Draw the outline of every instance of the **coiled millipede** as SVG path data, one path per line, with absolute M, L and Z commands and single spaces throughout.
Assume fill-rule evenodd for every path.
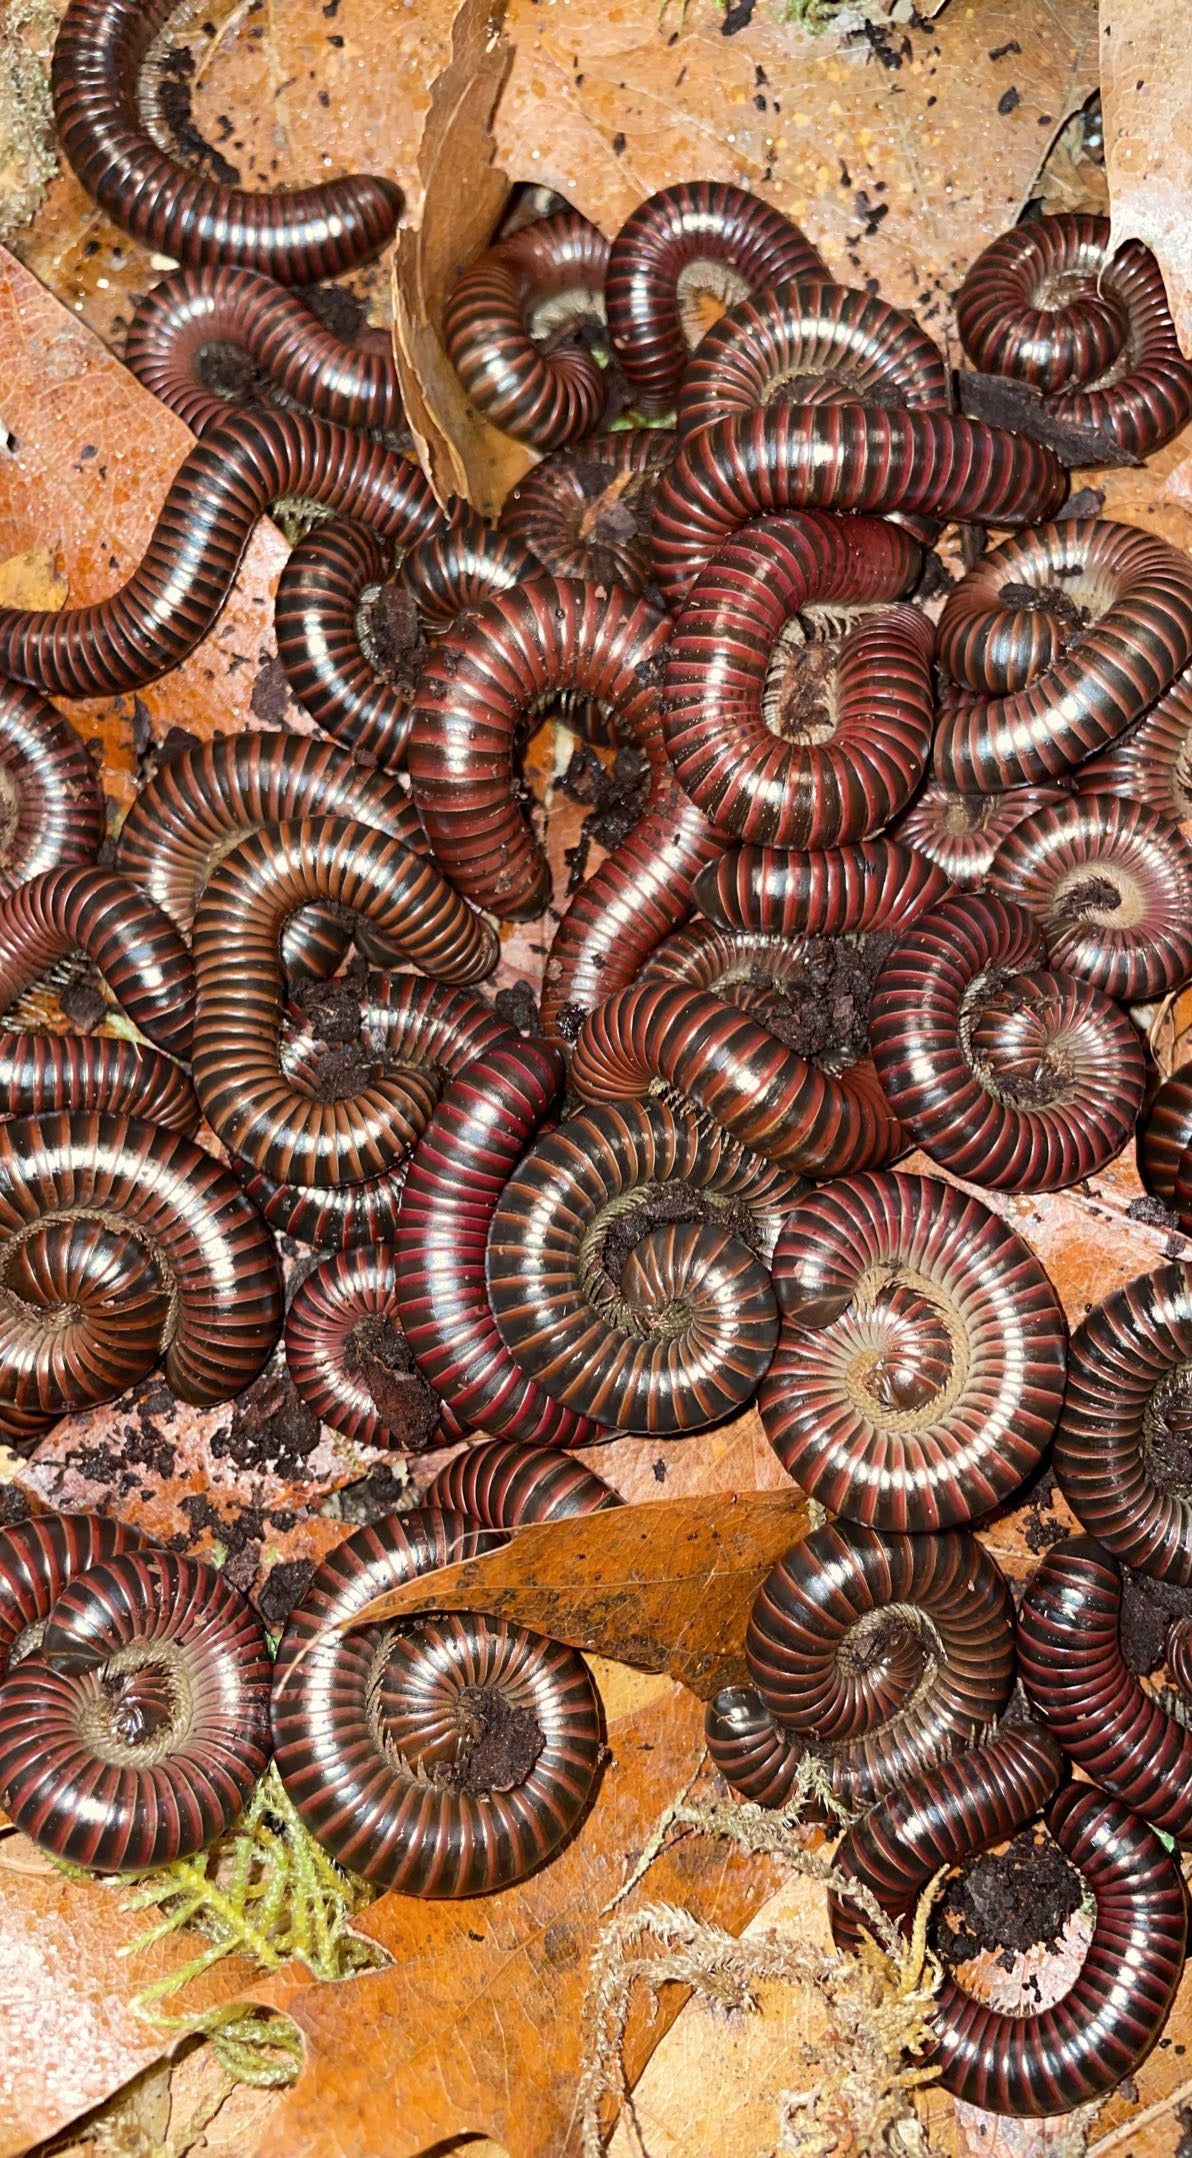
M 1138 1139 L 1139 1166 L 1148 1188 L 1166 1203 L 1174 1208 L 1182 1228 L 1192 1221 L 1192 1063 L 1178 1066 L 1160 1085 L 1139 1126 Z
M 414 1372 L 412 1356 L 393 1315 L 397 1256 L 390 1245 L 358 1246 L 322 1260 L 297 1288 L 287 1312 L 284 1337 L 287 1367 L 296 1390 L 323 1424 L 362 1444 L 415 1450 L 434 1443 L 438 1410 L 432 1393 Z
M 1181 822 L 1192 817 L 1192 667 L 1184 669 L 1145 714 L 1104 751 L 1081 765 L 1074 776 L 1080 794 L 1116 795 L 1139 801 L 1163 815 Z
M 70 0 L 55 42 L 51 82 L 56 126 L 64 154 L 87 191 L 121 228 L 152 250 L 189 265 L 238 262 L 292 285 L 332 277 L 377 254 L 392 237 L 403 200 L 401 190 L 382 176 L 354 175 L 287 192 L 252 194 L 187 170 L 159 149 L 142 124 L 135 99 L 138 74 L 156 33 L 168 18 L 175 0 Z
M 500 514 L 501 529 L 532 552 L 551 575 L 604 583 L 617 582 L 639 595 L 650 580 L 649 517 L 658 478 L 674 449 L 674 434 L 659 427 L 596 434 L 546 458 L 511 489 Z
M 1112 1160 L 1127 1142 L 1141 1108 L 1146 1084 L 1145 1055 L 1137 1032 L 1117 1004 L 1074 976 L 1048 972 L 1043 933 L 1028 910 L 995 895 L 960 895 L 922 916 L 895 944 L 876 982 L 870 1008 L 870 1038 L 879 1080 L 893 1111 L 927 1153 L 949 1171 L 996 1189 L 1045 1191 L 1078 1182 Z
M 13 682 L 0 681 L 0 897 L 47 871 L 94 862 L 105 834 L 104 797 L 92 761 L 72 725 L 36 692 Z
M 6 1009 L 58 959 L 81 950 L 100 972 L 118 1005 L 144 1035 L 160 1049 L 186 1058 L 191 1046 L 195 984 L 190 952 L 172 921 L 126 877 L 96 866 L 48 870 L 0 898 L 0 1009 Z
M 526 225 L 488 249 L 458 280 L 447 297 L 443 320 L 444 343 L 467 396 L 492 425 L 540 449 L 554 449 L 594 431 L 604 414 L 606 395 L 603 369 L 574 333 L 584 320 L 601 322 L 608 245 L 597 228 L 572 210 L 564 210 Z
M 601 1732 L 598 1699 L 583 1661 L 574 1651 L 517 1626 L 465 1612 L 429 1615 L 391 1625 L 341 1630 L 371 1599 L 413 1577 L 490 1547 L 497 1539 L 459 1513 L 424 1510 L 390 1517 L 356 1532 L 325 1559 L 284 1633 L 274 1674 L 273 1723 L 276 1765 L 306 1827 L 340 1862 L 386 1888 L 433 1898 L 491 1893 L 539 1865 L 569 1834 L 589 1802 L 600 1762 Z
M 745 1648 L 752 1686 L 725 1688 L 710 1703 L 706 1718 L 707 1743 L 715 1765 L 740 1797 L 773 1808 L 786 1802 L 812 1754 L 836 1799 L 861 1808 L 942 1758 L 978 1742 L 1009 1701 L 1014 1672 L 1012 1604 L 994 1560 L 966 1533 L 903 1537 L 844 1523 L 816 1529 L 779 1562 L 756 1595 Z
M 0 1531 L 0 1682 L 22 1656 L 38 1644 L 40 1629 L 63 1588 L 77 1575 L 142 1543 L 139 1532 L 113 1520 L 91 1513 L 38 1515 Z
M 196 1852 L 229 1827 L 245 1805 L 268 1762 L 271 1666 L 263 1630 L 247 1601 L 210 1566 L 149 1545 L 106 1558 L 70 1579 L 52 1602 L 38 1649 L 18 1662 L 0 1689 L 0 1791 L 14 1824 L 57 1856 L 100 1872 L 142 1871 Z
M 758 1398 L 767 1439 L 794 1480 L 835 1513 L 884 1529 L 919 1531 L 954 1526 L 988 1512 L 1022 1483 L 1039 1461 L 1061 1413 L 1066 1347 L 1062 1313 L 1047 1275 L 1024 1241 L 977 1200 L 933 1179 L 886 1172 L 844 1180 L 804 1197 L 785 1222 L 773 1258 L 774 1288 L 784 1315 L 778 1346 Z
M 1068 799 L 1062 788 L 1045 786 L 1008 788 L 1000 793 L 960 793 L 931 779 L 893 826 L 897 839 L 937 865 L 957 888 L 977 889 L 983 886 L 997 849 L 1017 824 L 1036 812 Z

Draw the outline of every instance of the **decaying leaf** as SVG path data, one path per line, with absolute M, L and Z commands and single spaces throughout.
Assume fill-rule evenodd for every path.
M 482 516 L 495 516 L 508 492 L 534 461 L 534 453 L 488 425 L 469 403 L 438 335 L 444 299 L 457 273 L 487 245 L 508 191 L 508 178 L 495 162 L 491 126 L 514 53 L 503 33 L 504 0 L 464 0 L 452 27 L 452 61 L 433 86 L 430 110 L 418 157 L 425 188 L 425 208 L 419 225 L 401 231 L 394 254 L 392 295 L 394 344 L 406 416 L 439 499 L 465 494 Z
M 424 1610 L 479 1610 L 526 1625 L 550 1637 L 647 1670 L 666 1670 L 704 1699 L 741 1676 L 745 1623 L 757 1588 L 778 1557 L 807 1531 L 807 1502 L 790 1486 L 783 1492 L 701 1495 L 518 1528 L 502 1548 L 413 1579 L 364 1606 L 351 1623 L 356 1627 Z
M 666 1679 L 637 1680 L 632 1708 L 618 1715 L 601 1673 L 611 1757 L 591 1812 L 570 1844 L 538 1874 L 500 1894 L 447 1905 L 388 1895 L 363 1914 L 359 1928 L 389 1951 L 393 1966 L 340 1987 L 304 1988 L 284 2003 L 306 2037 L 307 2063 L 295 2086 L 280 2099 L 258 2151 L 261 2158 L 409 2158 L 448 2137 L 490 2134 L 518 2158 L 579 2158 L 577 2091 L 584 2040 L 582 2008 L 590 1956 L 606 1906 L 637 1863 L 663 1809 L 678 1789 L 698 1778 L 703 1751 L 702 1710 L 690 1693 Z M 778 1884 L 774 1866 L 717 1850 L 712 1856 L 689 1839 L 664 1850 L 631 1896 L 678 1904 L 735 1934 Z M 676 1986 L 664 1992 L 655 2018 L 641 2010 L 631 2021 L 624 2052 L 630 2084 L 677 2013 L 684 1995 Z
M 1186 353 L 1192 351 L 1192 220 L 1188 211 L 1192 185 L 1192 72 L 1188 67 L 1187 17 L 1171 0 L 1102 0 L 1100 54 L 1106 161 L 1110 192 L 1112 233 L 1115 245 L 1134 236 L 1153 249 L 1162 267 L 1181 344 Z

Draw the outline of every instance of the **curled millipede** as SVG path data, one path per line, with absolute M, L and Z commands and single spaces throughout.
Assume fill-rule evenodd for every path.
M 216 734 L 207 741 L 190 744 L 160 764 L 155 776 L 142 787 L 122 827 L 117 853 L 120 871 L 143 889 L 184 934 L 190 935 L 203 889 L 217 864 L 249 833 L 299 818 L 321 816 L 352 818 L 400 840 L 405 847 L 425 854 L 426 843 L 417 814 L 401 784 L 379 772 L 356 764 L 342 751 L 308 737 L 269 731 L 244 735 Z M 333 974 L 348 946 L 351 936 L 335 913 L 310 907 L 285 926 L 283 949 L 287 972 Z M 370 956 L 397 960 L 396 947 L 369 943 Z
M 1139 2065 L 1163 2027 L 1183 1967 L 1186 1927 L 1183 1891 L 1175 1865 L 1155 1836 L 1120 1803 L 1078 1785 L 1055 1793 L 1063 1759 L 1054 1743 L 1034 1727 L 1007 1726 L 998 1736 L 888 1794 L 842 1839 L 836 1866 L 865 1886 L 892 1917 L 908 1922 L 918 1898 L 940 1867 L 956 1865 L 1014 1833 L 1043 1806 L 1051 1837 L 1078 1870 L 1097 1907 L 1093 1936 L 1070 1986 L 1052 2005 L 1018 2014 L 999 2010 L 968 1992 L 948 1972 L 933 2008 L 941 2086 L 974 2106 L 1019 2116 L 1056 2115 L 1104 2095 Z M 837 1946 L 855 1951 L 865 1919 L 846 1899 L 832 1897 L 831 1920 Z
M 591 432 L 599 423 L 607 403 L 603 370 L 577 334 L 584 320 L 601 321 L 608 245 L 596 227 L 572 210 L 564 210 L 526 225 L 490 248 L 461 276 L 447 297 L 443 320 L 444 343 L 468 398 L 493 426 L 542 450 L 557 448 Z
M 1151 251 L 1133 239 L 1111 254 L 1110 220 L 1071 212 L 1030 220 L 991 242 L 968 271 L 958 295 L 958 325 L 964 346 L 978 368 L 1024 380 L 1044 393 L 1046 412 L 1055 419 L 1111 437 L 1134 457 L 1142 460 L 1178 432 L 1192 416 L 1192 369 L 1181 354 L 1160 271 Z M 1099 462 L 1094 445 L 1086 462 Z
M 1142 718 L 1100 754 L 1081 765 L 1074 776 L 1079 793 L 1124 796 L 1141 802 L 1165 816 L 1180 821 L 1192 819 L 1192 668 L 1185 668 Z
M 623 225 L 609 251 L 605 290 L 607 320 L 617 359 L 641 409 L 649 411 L 673 407 L 686 367 L 707 323 L 699 321 L 699 300 L 704 295 L 719 303 L 742 300 L 753 289 L 796 278 L 826 279 L 828 274 L 815 249 L 796 225 L 761 199 L 729 183 L 698 181 L 661 189 L 637 207 Z
M 793 1480 L 836 1514 L 884 1529 L 919 1531 L 952 1526 L 985 1514 L 1017 1488 L 1038 1464 L 1061 1412 L 1066 1342 L 1061 1311 L 1046 1273 L 1023 1240 L 976 1199 L 927 1177 L 885 1172 L 841 1181 L 804 1197 L 785 1222 L 773 1258 L 774 1287 L 784 1316 L 777 1350 L 758 1397 L 766 1437 Z
M 673 780 L 656 788 L 646 812 L 574 896 L 556 932 L 546 960 L 541 1001 L 541 1028 L 547 1037 L 574 1040 L 583 1020 L 610 995 L 630 985 L 651 953 L 692 912 L 696 879 L 724 854 L 727 843 Z
M 424 1496 L 425 1505 L 458 1511 L 487 1529 L 507 1529 L 528 1521 L 548 1521 L 606 1511 L 623 1503 L 618 1495 L 596 1474 L 577 1461 L 550 1448 L 526 1446 L 503 1440 L 488 1440 L 467 1447 L 437 1474 Z
M 934 749 L 935 777 L 958 791 L 994 792 L 1053 779 L 1111 743 L 1168 687 L 1192 657 L 1192 566 L 1179 550 L 1139 529 L 1102 520 L 1068 519 L 1016 536 L 981 559 L 947 598 L 937 629 L 938 663 L 955 686 L 943 695 Z
M 7 1009 L 55 960 L 81 949 L 99 970 L 119 1006 L 146 1037 L 161 1049 L 185 1057 L 190 1053 L 195 983 L 190 953 L 172 921 L 126 877 L 101 868 L 74 867 L 46 871 L 0 899 L 0 1009 Z
M 420 678 L 408 748 L 408 766 L 414 798 L 433 849 L 463 893 L 506 921 L 541 914 L 549 892 L 549 867 L 514 792 L 514 745 L 537 698 L 569 688 L 612 706 L 618 735 L 644 749 L 658 787 L 666 777 L 656 669 L 669 629 L 665 617 L 621 588 L 543 577 L 495 597 L 443 639 Z
M 1185 1063 L 1170 1074 L 1160 1085 L 1138 1128 L 1138 1152 L 1140 1171 L 1149 1190 L 1176 1210 L 1182 1227 L 1192 1220 L 1192 1064 Z
M 412 603 L 401 649 L 380 650 L 371 611 L 392 575 L 392 553 L 368 527 L 337 518 L 316 528 L 293 549 L 281 573 L 276 599 L 275 626 L 279 656 L 292 692 L 322 730 L 361 757 L 371 757 L 391 771 L 402 765 L 412 717 L 411 693 L 426 654 L 418 618 L 435 628 L 449 627 L 458 614 L 479 605 L 490 593 L 537 574 L 538 565 L 529 553 L 470 514 L 414 542 L 404 559 L 395 585 Z
M 195 1852 L 224 1832 L 241 1812 L 269 1761 L 270 1660 L 262 1627 L 246 1600 L 208 1564 L 148 1546 L 104 1559 L 67 1582 L 52 1604 L 38 1651 L 19 1662 L 0 1690 L 0 1788 L 13 1823 L 58 1857 L 100 1872 L 143 1871 Z
M 779 1221 L 801 1188 L 799 1180 L 764 1162 L 703 1118 L 651 1101 L 599 1109 L 569 1119 L 535 1144 L 512 1171 L 494 1215 L 488 1241 L 487 1274 L 492 1307 L 502 1338 L 515 1362 L 554 1398 L 605 1426 L 666 1436 L 723 1421 L 748 1402 L 772 1356 L 778 1321 L 766 1261 Z
M 1108 795 L 1081 796 L 1037 811 L 1007 834 L 991 864 L 989 884 L 1027 908 L 1041 924 L 1053 968 L 1072 973 L 1121 1003 L 1146 1002 L 1182 987 L 1192 973 L 1192 851 L 1176 823 L 1141 803 Z
M 501 529 L 529 549 L 547 571 L 554 576 L 620 583 L 636 595 L 644 591 L 650 579 L 649 517 L 659 474 L 673 451 L 674 435 L 662 428 L 641 428 L 593 436 L 543 460 L 510 491 L 501 513 Z
M 477 997 L 405 974 L 375 978 L 357 998 L 358 1038 L 338 1044 L 349 1067 L 341 1082 L 357 1085 L 363 1068 L 392 1078 L 400 1091 L 407 1148 L 424 1128 L 446 1083 L 478 1057 L 510 1039 L 510 1032 Z M 396 1123 L 384 1138 L 395 1154 L 390 1167 L 376 1176 L 330 1186 L 307 1185 L 243 1171 L 247 1191 L 272 1226 L 307 1243 L 338 1248 L 390 1243 L 394 1238 L 408 1165 Z M 321 1084 L 329 1064 L 334 1081 L 336 1044 L 317 1041 L 307 1018 L 299 1023 L 292 1009 L 282 1039 L 281 1069 L 301 1093 L 309 1086 L 312 1098 L 327 1089 Z M 331 1033 L 342 1033 L 332 1014 Z
M 938 866 L 955 887 L 979 888 L 984 882 L 997 849 L 1016 825 L 1037 811 L 1066 800 L 1064 790 L 1047 786 L 1010 788 L 1000 793 L 961 794 L 932 780 L 896 822 L 896 838 Z
M 1054 1546 L 1029 1582 L 1018 1617 L 1017 1649 L 1020 1674 L 1033 1705 L 1071 1760 L 1153 1826 L 1185 1844 L 1192 1843 L 1192 1733 L 1146 1691 L 1124 1662 L 1119 1636 L 1122 1584 L 1118 1562 L 1090 1536 L 1071 1536 Z
M 1014 1682 L 1013 1607 L 1000 1571 L 978 1543 L 964 1532 L 926 1536 L 883 1535 L 872 1529 L 836 1523 L 816 1530 L 786 1553 L 759 1590 L 748 1625 L 745 1649 L 752 1686 L 723 1689 L 708 1706 L 705 1735 L 714 1763 L 740 1797 L 770 1807 L 783 1805 L 809 1752 L 815 1756 L 836 1797 L 849 1807 L 864 1807 L 908 1778 L 980 1739 L 1006 1706 Z
M 420 469 L 396 453 L 334 424 L 294 412 L 241 412 L 214 425 L 187 454 L 172 481 L 145 552 L 125 584 L 106 600 L 58 611 L 0 608 L 0 671 L 40 688 L 69 697 L 94 697 L 141 687 L 177 666 L 210 630 L 224 604 L 255 523 L 270 503 L 282 497 L 307 498 L 367 524 L 383 538 L 406 544 L 439 525 L 442 514 Z
M 1066 477 L 1051 451 L 1025 438 L 946 414 L 842 404 L 820 407 L 773 405 L 708 426 L 682 444 L 659 485 L 652 528 L 656 579 L 670 605 L 679 605 L 694 579 L 739 526 L 760 515 L 801 508 L 885 514 L 902 511 L 1004 525 L 1029 524 L 1052 513 L 1064 496 Z
M 274 1179 L 310 1185 L 356 1182 L 384 1174 L 416 1135 L 434 1098 L 434 1082 L 414 1073 L 379 1076 L 332 1101 L 320 1101 L 284 1072 L 282 1062 L 284 976 L 279 948 L 288 915 L 312 900 L 341 904 L 364 917 L 413 962 L 445 981 L 472 982 L 490 971 L 496 959 L 496 937 L 456 894 L 432 863 L 389 836 L 347 819 L 321 818 L 274 825 L 239 842 L 211 874 L 199 906 L 194 933 L 197 994 L 194 1059 L 195 1087 L 208 1124 L 240 1160 Z
M 883 838 L 831 850 L 803 852 L 744 845 L 726 852 L 694 881 L 695 900 L 701 913 L 722 929 L 759 932 L 784 937 L 863 935 L 905 930 L 920 916 L 949 896 L 951 886 L 942 871 L 909 847 Z
M 141 1543 L 140 1532 L 93 1513 L 53 1514 L 34 1517 L 0 1532 L 0 1682 L 18 1658 L 36 1644 L 33 1629 L 39 1629 L 65 1585 L 75 1576 Z
M 1181 1431 L 1187 1419 L 1187 1377 L 1192 1358 L 1192 1269 L 1178 1261 L 1136 1278 L 1090 1310 L 1072 1337 L 1066 1401 L 1057 1432 L 1054 1459 L 1060 1488 L 1081 1525 L 1123 1564 L 1165 1580 L 1192 1586 L 1192 1505 L 1153 1449 L 1172 1422 Z
M 882 967 L 870 1005 L 870 1037 L 878 1078 L 895 1113 L 927 1153 L 949 1171 L 995 1189 L 1044 1191 L 1079 1182 L 1117 1156 L 1130 1137 L 1143 1102 L 1147 1071 L 1142 1044 L 1126 1013 L 1100 992 L 1071 975 L 1049 973 L 1042 930 L 1028 910 L 992 894 L 962 894 L 921 917 L 899 940 Z
M 297 1392 L 323 1423 L 361 1444 L 413 1448 L 432 1444 L 437 1418 L 433 1394 L 413 1372 L 413 1361 L 395 1318 L 396 1255 L 391 1245 L 358 1247 L 322 1261 L 296 1290 L 285 1321 L 286 1362 Z
M 553 1400 L 511 1357 L 497 1329 L 486 1280 L 486 1250 L 490 1226 L 507 1181 L 560 1095 L 564 1069 L 561 1054 L 543 1042 L 513 1038 L 479 1054 L 448 1086 L 410 1160 L 395 1243 L 397 1248 L 396 1309 L 421 1373 L 440 1399 L 443 1428 L 452 1436 L 478 1429 L 526 1445 L 573 1447 L 596 1442 L 604 1435 L 598 1424 Z
M 0 1030 L 0 1119 L 63 1110 L 74 1112 L 102 1110 L 133 1118 L 191 1135 L 199 1124 L 199 1108 L 187 1073 L 167 1056 L 123 1039 L 93 1038 Z
M 386 1888 L 433 1898 L 490 1893 L 538 1866 L 569 1835 L 589 1801 L 599 1768 L 601 1733 L 598 1699 L 582 1659 L 571 1649 L 515 1626 L 467 1612 L 429 1615 L 391 1625 L 338 1630 L 375 1597 L 411 1578 L 490 1547 L 495 1538 L 457 1513 L 427 1510 L 392 1516 L 358 1531 L 327 1556 L 285 1630 L 274 1675 L 273 1726 L 277 1768 L 309 1832 L 344 1865 Z
M 126 340 L 125 362 L 140 381 L 199 434 L 228 415 L 228 400 L 208 387 L 203 371 L 203 358 L 211 346 L 232 346 L 296 405 L 346 427 L 385 433 L 401 425 L 402 407 L 389 335 L 366 328 L 356 344 L 327 329 L 304 299 L 263 273 L 226 264 L 181 270 L 162 279 L 137 304 Z
M 852 402 L 946 410 L 949 400 L 948 377 L 940 352 L 910 315 L 862 291 L 809 279 L 771 286 L 730 308 L 702 339 L 687 368 L 677 400 L 676 429 L 679 442 L 735 413 L 750 413 L 775 401 L 803 405 Z
M 392 237 L 403 202 L 401 190 L 383 176 L 351 175 L 295 191 L 255 194 L 224 185 L 183 167 L 156 147 L 137 110 L 137 80 L 151 43 L 170 13 L 175 0 L 71 0 L 55 42 L 51 81 L 55 121 L 63 153 L 84 187 L 116 223 L 149 249 L 189 265 L 238 262 L 292 285 L 333 277 L 376 255 Z
M 70 1409 L 113 1398 L 162 1360 L 167 1381 L 179 1398 L 202 1406 L 231 1399 L 261 1372 L 278 1335 L 282 1309 L 280 1275 L 272 1239 L 228 1172 L 181 1134 L 114 1115 L 58 1113 L 0 1124 L 0 1430 L 18 1440 L 41 1434 Z
M 719 1127 L 769 1162 L 816 1176 L 847 1174 L 888 1158 L 901 1142 L 896 1120 L 867 1059 L 835 1074 L 788 1047 L 760 1021 L 721 996 L 662 981 L 647 981 L 612 995 L 587 1016 L 578 1035 L 571 1070 L 571 1086 L 584 1102 L 623 1102 L 659 1091 L 660 1084 L 696 1104 Z
M 49 870 L 93 862 L 103 841 L 105 824 L 103 795 L 91 759 L 71 724 L 37 693 L 14 682 L 0 681 L 0 897 Z
M 834 519 L 809 515 L 757 522 L 725 545 L 697 579 L 678 618 L 666 658 L 663 721 L 668 756 L 682 785 L 710 821 L 737 839 L 785 848 L 821 849 L 862 839 L 881 828 L 908 801 L 925 769 L 933 732 L 932 627 L 912 606 L 890 607 L 847 626 L 834 659 L 834 677 L 806 671 L 833 653 L 828 645 L 810 647 L 796 662 L 780 640 L 806 601 L 866 603 L 897 596 L 912 578 L 920 551 L 905 534 L 872 518 Z

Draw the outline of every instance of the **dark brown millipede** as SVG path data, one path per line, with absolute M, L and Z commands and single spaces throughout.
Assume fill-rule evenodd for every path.
M 540 449 L 552 449 L 590 433 L 602 419 L 606 400 L 604 372 L 577 337 L 558 336 L 568 325 L 601 318 L 608 245 L 597 228 L 573 210 L 563 210 L 534 221 L 489 248 L 460 278 L 448 295 L 443 318 L 444 343 L 469 400 L 495 427 Z
M 94 861 L 103 840 L 105 823 L 103 795 L 92 761 L 72 725 L 35 691 L 14 682 L 0 681 L 0 896 L 48 870 Z

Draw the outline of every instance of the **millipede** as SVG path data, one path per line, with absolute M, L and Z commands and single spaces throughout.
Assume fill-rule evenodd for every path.
M 434 1444 L 438 1409 L 433 1394 L 413 1372 L 412 1357 L 393 1316 L 397 1261 L 391 1245 L 355 1247 L 322 1260 L 297 1288 L 287 1312 L 284 1335 L 287 1368 L 299 1394 L 323 1424 L 360 1444 L 413 1448 Z
M 1180 821 L 1192 818 L 1192 668 L 1185 668 L 1143 716 L 1105 750 L 1082 763 L 1073 776 L 1080 794 L 1116 795 L 1139 801 L 1165 816 Z
M 551 1448 L 521 1445 L 506 1440 L 488 1440 L 466 1446 L 433 1480 L 423 1497 L 425 1505 L 460 1512 L 484 1528 L 507 1529 L 529 1521 L 550 1521 L 607 1511 L 623 1503 L 617 1493 L 597 1474 L 574 1459 Z
M 603 418 L 606 402 L 604 371 L 576 333 L 584 320 L 601 323 L 608 244 L 597 228 L 574 211 L 564 210 L 531 222 L 489 248 L 457 281 L 448 295 L 443 318 L 444 343 L 467 397 L 491 424 L 541 450 L 553 449 L 591 433 Z
M 139 1043 L 103 1037 L 87 1038 L 30 1031 L 0 1031 L 0 1118 L 40 1115 L 48 1111 L 105 1111 L 192 1135 L 199 1124 L 199 1109 L 188 1072 L 171 1058 Z
M 20 1657 L 36 1644 L 35 1630 L 41 1627 L 62 1590 L 75 1576 L 142 1543 L 140 1532 L 119 1522 L 93 1513 L 53 1513 L 34 1517 L 0 1530 L 0 1682 Z
M 998 793 L 963 793 L 929 779 L 893 827 L 898 840 L 933 862 L 957 888 L 979 889 L 984 883 L 997 850 L 1017 824 L 1036 812 L 1062 802 L 1068 797 L 1060 787 L 1040 786 L 1010 787 Z M 1107 774 L 1106 792 L 1116 791 Z
M 658 477 L 673 451 L 674 435 L 666 428 L 640 428 L 589 436 L 565 450 L 547 457 L 511 489 L 501 512 L 501 530 L 528 549 L 552 576 L 620 583 L 636 595 L 643 592 L 651 576 L 649 519 Z
M 14 682 L 0 681 L 0 898 L 22 884 L 49 871 L 94 862 L 103 840 L 105 827 L 104 797 L 91 759 L 71 724 L 35 691 Z
M 55 123 L 63 152 L 83 186 L 116 223 L 150 250 L 188 265 L 239 263 L 286 284 L 310 283 L 337 275 L 375 256 L 392 238 L 404 199 L 400 188 L 383 176 L 351 175 L 293 191 L 251 193 L 187 170 L 159 149 L 146 130 L 137 109 L 136 84 L 151 43 L 171 12 L 176 0 L 70 0 L 54 45 L 51 80 Z
M 0 899 L 0 1008 L 6 1009 L 58 959 L 81 950 L 99 971 L 121 1009 L 157 1048 L 184 1058 L 190 1054 L 195 991 L 194 973 L 190 951 L 169 917 L 124 875 L 98 867 L 82 866 L 45 871 Z

